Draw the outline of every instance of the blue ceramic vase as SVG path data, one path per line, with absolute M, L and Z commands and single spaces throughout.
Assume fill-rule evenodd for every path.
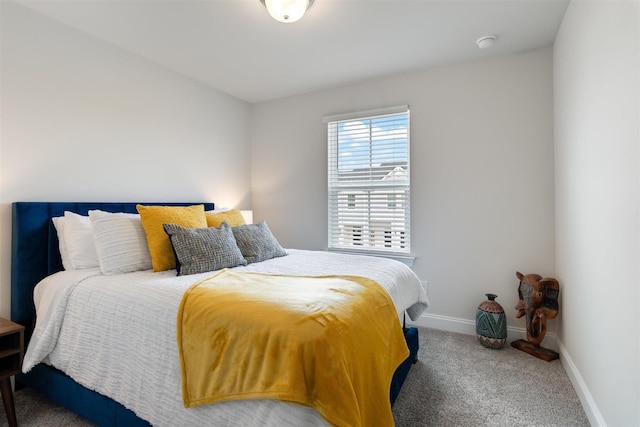
M 485 347 L 493 349 L 499 349 L 503 348 L 506 342 L 507 334 L 507 325 L 505 312 L 501 305 L 495 301 L 496 294 L 486 294 L 488 299 L 482 302 L 478 307 L 476 313 L 476 332 L 479 342 Z

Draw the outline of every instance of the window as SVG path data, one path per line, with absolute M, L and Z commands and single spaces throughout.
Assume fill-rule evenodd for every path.
M 328 211 L 329 225 L 328 246 L 330 250 L 353 250 L 397 254 L 410 254 L 409 224 L 410 203 L 409 120 L 409 110 L 407 106 L 386 109 L 346 115 L 326 117 L 328 136 Z

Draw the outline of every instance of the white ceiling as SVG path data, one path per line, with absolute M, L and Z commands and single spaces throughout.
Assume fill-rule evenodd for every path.
M 257 102 L 350 84 L 367 79 L 481 58 L 491 55 L 523 52 L 552 44 L 569 0 L 316 0 L 305 16 L 297 23 L 285 24 L 273 20 L 259 0 L 18 0 L 19 3 L 78 29 L 248 102 Z M 485 35 L 495 35 L 498 41 L 492 49 L 480 50 L 475 41 Z

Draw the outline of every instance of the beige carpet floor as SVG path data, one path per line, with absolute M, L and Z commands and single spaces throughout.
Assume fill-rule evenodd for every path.
M 419 362 L 414 364 L 393 408 L 396 425 L 400 427 L 459 427 L 500 426 L 573 427 L 589 426 L 588 420 L 577 396 L 559 361 L 545 362 L 512 348 L 508 345 L 502 350 L 491 350 L 480 345 L 475 337 L 429 329 L 419 328 L 420 340 Z M 92 424 L 29 389 L 21 389 L 14 395 L 19 426 L 84 427 Z M 8 426 L 3 407 L 0 411 L 0 426 Z

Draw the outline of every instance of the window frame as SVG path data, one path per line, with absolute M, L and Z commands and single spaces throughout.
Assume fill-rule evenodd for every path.
M 326 124 L 328 155 L 327 168 L 328 208 L 328 230 L 327 243 L 329 251 L 360 253 L 393 258 L 412 265 L 414 257 L 411 253 L 410 211 L 411 193 L 410 170 L 410 110 L 407 104 L 380 109 L 361 111 L 324 117 L 322 121 Z M 340 125 L 361 120 L 371 125 L 373 121 L 396 116 L 406 121 L 406 136 L 392 143 L 394 149 L 406 144 L 406 152 L 401 150 L 401 156 L 406 154 L 406 162 L 398 162 L 405 171 L 404 178 L 397 181 L 393 178 L 389 184 L 382 186 L 371 178 L 381 176 L 374 173 L 377 167 L 382 171 L 384 163 L 376 164 L 372 156 L 361 170 L 369 170 L 368 184 L 353 183 L 357 178 L 346 184 L 347 180 L 341 181 L 340 174 L 342 170 L 339 163 L 341 134 Z M 367 201 L 360 211 L 363 218 L 360 223 L 340 212 L 357 210 L 358 191 Z M 375 138 L 370 135 L 364 138 L 367 149 L 375 154 L 380 154 L 383 149 L 375 150 Z M 383 205 L 392 212 L 391 219 L 380 217 Z M 343 238 L 350 234 L 353 240 L 351 244 Z M 375 199 L 376 195 L 380 198 L 377 205 L 369 199 Z M 387 162 L 388 169 L 393 162 Z M 344 206 L 340 207 L 340 199 Z M 355 175 L 354 169 L 349 170 Z M 342 198 L 338 193 L 343 192 Z M 373 241 L 373 246 L 368 245 Z

